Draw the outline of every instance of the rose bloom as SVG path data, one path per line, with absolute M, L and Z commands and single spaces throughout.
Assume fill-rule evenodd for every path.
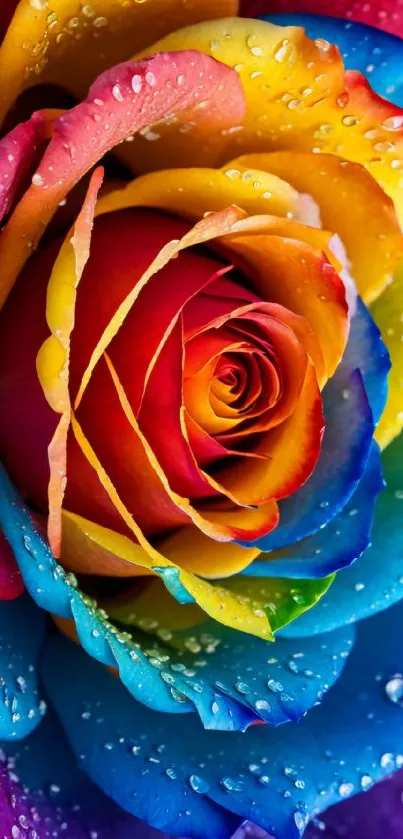
M 397 539 L 401 452 L 403 347 L 401 336 L 403 110 L 377 94 L 358 70 L 345 70 L 340 52 L 326 37 L 328 23 L 312 38 L 296 25 L 237 17 L 237 1 L 139 0 L 135 2 L 20 0 L 0 48 L 0 110 L 5 126 L 0 145 L 0 448 L 1 598 L 0 626 L 13 626 L 0 737 L 17 740 L 33 732 L 45 712 L 32 663 L 41 654 L 40 680 L 61 721 L 49 714 L 29 740 L 37 794 L 68 758 L 49 755 L 40 738 L 59 742 L 61 722 L 73 751 L 91 780 L 132 815 L 121 822 L 122 838 L 134 828 L 133 815 L 177 836 L 229 838 L 246 818 L 279 839 L 299 836 L 312 816 L 402 767 L 391 710 L 403 704 L 398 609 L 364 624 L 339 683 L 298 728 L 293 725 L 333 687 L 354 644 L 354 622 L 399 600 L 403 569 Z M 91 839 L 120 817 L 86 778 L 78 798 L 85 800 Z M 81 769 L 65 773 L 71 796 L 60 802 L 60 826 L 71 807 Z M 21 789 L 5 762 L 4 783 L 17 801 Z M 375 51 L 393 36 L 364 31 Z M 376 750 L 362 720 L 379 719 Z M 36 830 L 28 804 L 16 829 Z M 24 769 L 23 754 L 13 747 L 6 753 Z M 368 692 L 373 681 L 382 682 L 382 697 Z M 341 727 L 340 709 L 348 706 L 349 726 Z M 46 642 L 43 610 L 53 617 Z M 92 825 L 94 811 L 110 814 Z

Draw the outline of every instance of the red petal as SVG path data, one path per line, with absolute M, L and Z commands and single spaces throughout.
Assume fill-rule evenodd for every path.
M 11 288 L 33 245 L 37 243 L 60 202 L 74 185 L 101 157 L 129 136 L 173 112 L 191 108 L 192 121 L 206 120 L 213 131 L 238 122 L 244 111 L 244 100 L 242 87 L 236 72 L 202 53 L 194 51 L 185 51 L 178 53 L 161 53 L 147 59 L 125 62 L 106 71 L 91 86 L 87 99 L 59 118 L 54 125 L 54 135 L 35 174 L 33 182 L 21 200 L 3 233 L 0 243 L 0 259 L 2 266 L 0 298 L 4 300 Z M 208 107 L 197 108 L 198 103 L 206 103 Z

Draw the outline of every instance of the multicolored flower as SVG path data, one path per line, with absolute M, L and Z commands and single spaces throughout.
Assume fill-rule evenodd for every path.
M 7 743 L 2 782 L 11 807 L 4 809 L 9 836 L 45 839 L 56 831 L 94 838 L 113 828 L 121 839 L 136 829 L 134 815 L 173 835 L 228 837 L 238 830 L 257 836 L 259 828 L 280 839 L 301 835 L 311 818 L 403 766 L 397 717 L 403 704 L 403 682 L 399 640 L 400 606 L 381 612 L 402 597 L 403 558 L 399 543 L 403 354 L 401 336 L 403 110 L 373 91 L 362 69 L 382 94 L 399 96 L 398 84 L 376 62 L 387 41 L 400 56 L 400 40 L 361 25 L 320 18 L 296 15 L 274 15 L 275 22 L 236 16 L 237 2 L 124 1 L 20 0 L 0 48 L 1 106 L 5 129 L 0 145 L 0 299 L 0 444 L 1 598 L 0 620 L 6 629 L 0 735 Z M 347 71 L 334 40 L 342 46 L 348 65 L 358 44 L 360 61 Z M 82 775 L 82 771 L 131 816 L 124 816 Z M 373 69 L 363 66 L 371 49 Z

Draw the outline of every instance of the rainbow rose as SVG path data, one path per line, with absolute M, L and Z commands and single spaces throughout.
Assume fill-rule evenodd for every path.
M 401 606 L 384 611 L 403 597 L 403 557 L 400 540 L 403 358 L 401 296 L 403 253 L 403 116 L 393 62 L 376 62 L 388 50 L 401 61 L 401 40 L 369 27 L 302 14 L 273 14 L 273 20 L 239 17 L 237 0 L 92 0 L 23 0 L 4 9 L 5 32 L 0 51 L 0 113 L 4 125 L 0 148 L 0 495 L 0 659 L 3 663 L 0 738 L 5 742 L 0 771 L 6 839 L 42 839 L 63 834 L 74 839 L 151 835 L 138 819 L 170 834 L 204 839 L 270 835 L 278 839 L 298 837 L 319 813 L 403 768 L 403 660 L 400 648 Z M 351 814 L 344 804 L 328 822 L 343 829 Z M 268 12 L 267 4 L 244 4 L 242 14 Z

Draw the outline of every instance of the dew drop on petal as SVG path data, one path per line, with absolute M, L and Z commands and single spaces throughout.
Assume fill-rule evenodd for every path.
M 403 676 L 399 674 L 395 676 L 386 683 L 385 688 L 385 692 L 387 697 L 392 703 L 397 705 L 403 708 Z

